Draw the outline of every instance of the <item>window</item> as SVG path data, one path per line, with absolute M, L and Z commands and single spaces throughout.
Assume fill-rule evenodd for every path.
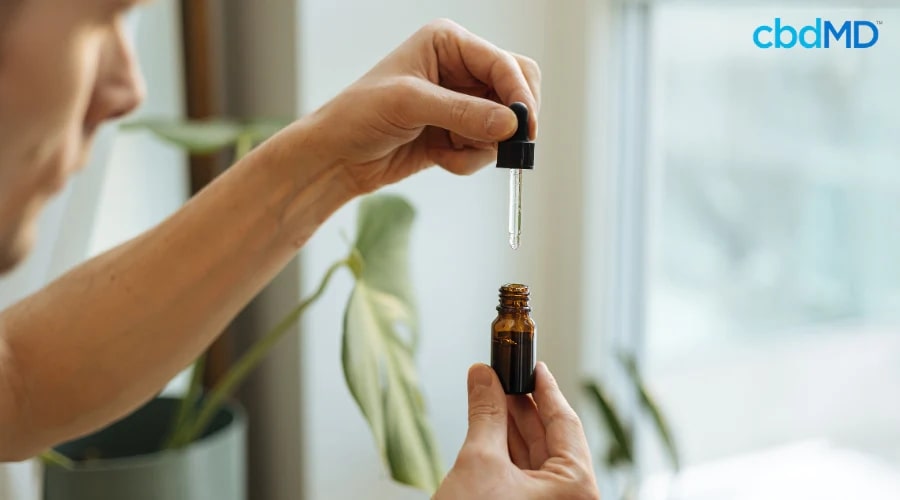
M 900 36 L 900 9 L 762 8 L 653 4 L 636 8 L 646 13 L 646 126 L 643 189 L 647 202 L 644 268 L 642 363 L 672 422 L 688 464 L 696 464 L 817 438 L 900 466 L 900 274 Z M 859 19 L 879 23 L 878 43 L 869 49 L 759 49 L 751 39 L 756 25 L 773 24 L 776 17 L 798 28 L 821 19 L 838 21 Z M 649 471 L 661 466 L 652 446 L 647 445 Z

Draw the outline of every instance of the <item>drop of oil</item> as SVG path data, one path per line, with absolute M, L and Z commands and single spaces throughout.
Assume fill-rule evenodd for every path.
M 516 233 L 511 233 L 509 237 L 509 241 L 510 247 L 514 250 L 518 249 L 520 241 L 519 240 L 519 235 L 515 234 Z

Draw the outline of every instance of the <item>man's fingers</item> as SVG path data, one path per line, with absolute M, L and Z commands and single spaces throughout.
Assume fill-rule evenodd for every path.
M 528 79 L 523 71 L 520 61 L 510 53 L 499 48 L 450 21 L 443 20 L 433 23 L 433 42 L 439 58 L 443 54 L 458 55 L 461 59 L 460 63 L 473 77 L 494 90 L 502 102 L 507 105 L 517 102 L 524 102 L 530 111 L 530 129 L 536 131 L 536 114 L 539 106 Z M 440 65 L 449 61 L 439 61 Z
M 496 154 L 497 147 L 497 143 L 493 142 L 486 142 L 473 140 L 452 132 L 446 134 L 448 134 L 449 141 L 453 149 L 459 150 L 469 148 L 494 151 Z
M 505 395 L 501 385 L 494 372 L 489 366 L 482 364 L 476 364 L 471 367 L 468 373 L 468 411 L 469 427 L 465 442 L 464 447 L 473 446 L 483 451 L 492 453 L 496 452 L 506 457 L 508 448 L 507 423 L 507 411 Z
M 517 60 L 509 53 L 467 31 L 463 31 L 457 34 L 455 42 L 465 65 L 475 78 L 494 90 L 503 103 L 522 102 L 533 112 L 537 109 L 537 103 L 526 78 Z
M 472 174 L 488 163 L 496 160 L 496 150 L 466 149 L 460 150 L 442 149 L 433 153 L 431 159 L 434 163 L 451 172 L 458 175 L 468 175 Z
M 529 137 L 534 141 L 537 136 L 537 132 L 538 118 L 541 106 L 541 83 L 542 77 L 539 65 L 532 59 L 526 56 L 512 53 L 513 56 L 517 61 L 524 75 L 535 100 L 535 108 L 530 110 Z
M 530 462 L 533 469 L 539 468 L 548 458 L 545 430 L 536 406 L 532 398 L 526 394 L 522 396 L 507 396 L 507 404 L 511 416 L 528 449 Z
M 580 420 L 561 392 L 556 381 L 544 363 L 540 362 L 536 367 L 535 376 L 535 387 L 534 398 L 538 408 L 538 412 L 545 428 L 547 446 L 547 450 L 551 457 L 566 456 L 590 460 L 590 454 L 582 426 Z
M 511 415 L 508 415 L 507 428 L 508 426 L 508 441 L 509 455 L 515 465 L 523 470 L 533 469 L 530 458 L 528 448 Z
M 508 107 L 487 99 L 453 91 L 421 79 L 406 78 L 394 93 L 395 101 L 392 105 L 393 112 L 398 114 L 397 120 L 400 127 L 411 128 L 431 125 L 444 129 L 474 141 L 493 143 L 510 137 L 516 129 L 517 123 L 515 115 Z M 410 97 L 411 92 L 415 97 Z

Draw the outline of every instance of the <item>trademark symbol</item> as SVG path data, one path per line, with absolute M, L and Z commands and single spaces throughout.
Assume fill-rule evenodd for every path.
M 883 21 L 879 20 L 877 20 L 875 21 L 877 25 L 882 25 L 883 23 Z

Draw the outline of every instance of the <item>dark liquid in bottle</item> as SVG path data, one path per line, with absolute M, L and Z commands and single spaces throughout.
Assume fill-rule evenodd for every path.
M 498 332 L 493 335 L 491 351 L 491 364 L 498 376 L 506 394 L 526 394 L 534 392 L 534 376 L 535 354 L 533 333 L 524 332 Z

